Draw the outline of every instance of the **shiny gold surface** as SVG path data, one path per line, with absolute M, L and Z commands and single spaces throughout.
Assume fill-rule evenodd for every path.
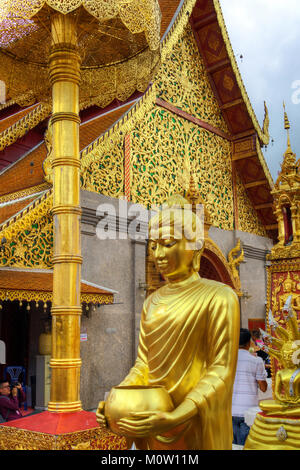
M 263 414 L 258 414 L 253 425 L 252 426 L 245 444 L 244 450 L 300 450 L 300 419 L 294 419 L 271 417 L 264 416 Z
M 142 313 L 138 356 L 135 364 L 120 386 L 163 386 L 170 395 L 175 407 L 173 412 L 152 412 L 134 413 L 131 418 L 123 418 L 118 423 L 119 428 L 127 438 L 133 439 L 138 449 L 232 449 L 232 429 L 231 404 L 237 357 L 239 330 L 239 306 L 237 297 L 231 288 L 220 283 L 199 278 L 198 273 L 203 246 L 203 238 L 193 237 L 196 246 L 187 248 L 187 239 L 183 237 L 182 216 L 182 208 L 176 209 L 171 227 L 179 238 L 163 237 L 170 228 L 170 215 L 175 199 L 169 203 L 170 209 L 166 208 L 150 221 L 150 231 L 157 229 L 158 235 L 150 240 L 157 267 L 168 283 L 146 298 Z M 101 401 L 96 415 L 100 425 L 105 423 L 105 404 Z M 184 222 L 185 230 L 190 230 L 196 223 L 196 215 L 190 210 L 189 222 Z M 176 204 L 188 203 L 182 198 L 176 197 Z M 153 437 L 158 435 L 164 439 L 158 440 Z
M 36 451 L 51 450 L 51 451 L 58 450 L 126 450 L 127 448 L 125 439 L 117 436 L 104 428 L 94 428 L 87 430 L 79 430 L 75 432 L 71 432 L 55 435 L 47 433 L 35 431 L 30 431 L 26 429 L 19 429 L 15 427 L 0 426 L 0 450 L 21 450 L 25 451 L 32 450 Z
M 125 386 L 113 387 L 107 398 L 105 408 L 105 414 L 109 427 L 115 434 L 122 435 L 122 432 L 119 427 L 118 423 L 120 419 L 130 417 L 130 413 L 136 412 L 159 411 L 171 411 L 175 408 L 167 391 L 162 386 L 136 386 Z
M 136 91 L 145 92 L 160 59 L 160 27 L 161 15 L 158 0 L 115 0 L 107 2 L 104 0 L 60 1 L 44 0 L 0 0 L 0 73 L 7 86 L 7 96 L 22 104 L 25 95 L 31 95 L 31 99 L 47 102 L 51 101 L 51 89 L 48 73 L 48 61 L 50 49 L 49 33 L 53 16 L 59 12 L 75 19 L 78 42 L 78 52 L 82 60 L 81 71 L 80 102 L 82 107 L 94 104 L 104 107 L 115 99 L 124 100 Z M 8 10 L 3 7 L 6 3 Z
M 235 286 L 239 294 L 242 295 L 241 290 L 241 283 L 238 268 L 239 264 L 244 260 L 244 252 L 242 248 L 241 247 L 241 241 L 239 238 L 237 244 L 232 250 L 231 249 L 228 255 L 228 260 L 235 282 Z

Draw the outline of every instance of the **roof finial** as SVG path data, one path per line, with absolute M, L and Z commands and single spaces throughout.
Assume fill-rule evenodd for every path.
M 284 126 L 286 131 L 287 129 L 287 145 L 289 150 L 291 147 L 290 140 L 290 136 L 289 132 L 290 128 L 290 123 L 287 114 L 285 104 L 285 102 L 283 102 L 284 114 Z

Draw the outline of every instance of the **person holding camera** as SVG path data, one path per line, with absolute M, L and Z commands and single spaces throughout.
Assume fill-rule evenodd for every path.
M 22 418 L 22 414 L 19 407 L 19 400 L 24 403 L 25 399 L 25 394 L 20 383 L 16 383 L 11 386 L 8 381 L 3 381 L 3 379 L 0 383 L 0 414 L 4 421 L 9 421 L 17 419 Z

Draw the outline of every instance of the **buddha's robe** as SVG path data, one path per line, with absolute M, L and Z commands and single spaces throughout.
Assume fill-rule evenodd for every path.
M 185 424 L 166 434 L 168 436 L 178 434 L 178 440 L 171 444 L 163 444 L 152 438 L 135 441 L 137 448 L 164 449 L 188 449 L 192 450 L 213 449 L 231 449 L 233 436 L 231 411 L 233 386 L 236 368 L 240 325 L 238 298 L 231 288 L 218 282 L 201 278 L 196 272 L 185 281 L 165 285 L 146 299 L 142 313 L 138 356 L 135 364 L 121 385 L 163 385 L 169 393 L 176 408 L 185 399 L 193 400 L 198 409 L 198 414 Z

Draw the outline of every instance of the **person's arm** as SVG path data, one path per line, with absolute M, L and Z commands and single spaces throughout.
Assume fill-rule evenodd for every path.
M 19 391 L 19 399 L 21 403 L 25 402 L 26 398 L 26 396 L 21 384 L 19 383 L 16 387 Z
M 266 380 L 267 376 L 267 371 L 266 373 L 265 366 L 263 360 L 263 359 L 258 357 L 257 359 L 258 361 L 257 367 L 256 378 L 258 385 L 259 389 L 263 392 L 266 392 L 268 385 Z
M 262 392 L 266 392 L 267 390 L 268 385 L 266 381 L 267 380 L 262 380 L 264 381 L 258 381 L 258 384 L 259 388 Z
M 2 406 L 8 409 L 13 410 L 17 410 L 19 409 L 19 405 L 17 395 L 10 397 L 2 396 L 0 397 L 1 403 Z

